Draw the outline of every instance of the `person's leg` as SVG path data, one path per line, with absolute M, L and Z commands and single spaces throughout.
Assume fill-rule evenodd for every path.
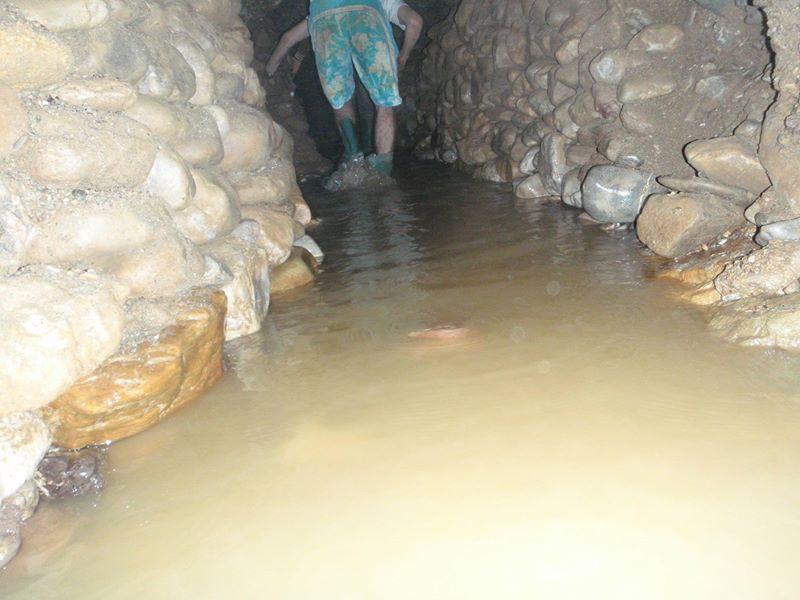
M 360 152 L 360 148 L 356 126 L 355 103 L 353 97 L 340 108 L 334 110 L 335 117 L 345 148 L 343 157 L 343 161 L 347 162 L 356 157 Z
M 312 21 L 311 36 L 321 83 L 326 96 L 334 111 L 335 118 L 345 147 L 344 161 L 352 160 L 360 151 L 355 123 L 356 122 L 353 98 L 355 87 L 350 39 L 346 24 L 347 14 L 330 10 Z
M 393 161 L 393 150 L 395 139 L 395 115 L 394 108 L 402 103 L 399 92 L 397 69 L 397 48 L 385 17 L 376 11 L 366 8 L 353 15 L 349 24 L 354 65 L 376 108 L 375 145 L 376 155 L 370 157 L 370 163 L 378 170 L 387 174 L 391 172 Z

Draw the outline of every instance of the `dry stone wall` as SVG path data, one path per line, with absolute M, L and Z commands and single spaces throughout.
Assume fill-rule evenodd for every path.
M 271 269 L 286 260 L 312 217 L 298 189 L 292 160 L 293 140 L 266 112 L 264 92 L 252 67 L 253 48 L 236 0 L 0 0 L 0 326 L 0 495 L 3 526 L 0 565 L 12 554 L 17 532 L 7 522 L 13 495 L 31 478 L 53 435 L 60 446 L 75 447 L 118 439 L 137 432 L 193 398 L 220 377 L 222 342 L 257 331 L 269 305 Z

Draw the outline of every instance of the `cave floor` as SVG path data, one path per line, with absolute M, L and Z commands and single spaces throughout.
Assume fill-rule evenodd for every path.
M 314 287 L 275 302 L 262 332 L 227 347 L 227 376 L 212 392 L 155 428 L 110 447 L 108 487 L 100 496 L 44 505 L 25 527 L 23 550 L 0 577 L 0 594 L 4 599 L 305 598 L 457 599 L 474 598 L 792 598 L 800 587 L 800 359 L 785 354 L 725 345 L 706 331 L 704 309 L 674 304 L 669 283 L 651 279 L 653 263 L 630 231 L 602 229 L 579 221 L 577 212 L 555 204 L 519 203 L 506 187 L 477 182 L 432 165 L 404 167 L 397 187 L 327 195 L 311 182 L 305 192 L 321 224 L 312 234 L 328 255 Z

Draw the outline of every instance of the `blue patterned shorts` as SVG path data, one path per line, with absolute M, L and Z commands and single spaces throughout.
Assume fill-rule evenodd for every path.
M 316 55 L 316 64 L 325 94 L 334 109 L 340 109 L 353 95 L 355 88 L 353 69 L 354 65 L 362 82 L 376 105 L 387 107 L 399 106 L 402 102 L 398 86 L 397 47 L 388 22 L 384 15 L 373 7 L 364 5 L 350 5 L 325 11 L 313 17 L 309 26 L 312 44 Z

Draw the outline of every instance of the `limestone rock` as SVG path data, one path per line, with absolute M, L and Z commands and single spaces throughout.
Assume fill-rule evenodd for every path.
M 67 110 L 57 109 L 37 112 L 35 122 L 32 127 L 35 138 L 22 149 L 26 161 L 29 174 L 42 183 L 73 188 L 88 187 L 99 189 L 108 189 L 120 186 L 130 187 L 143 183 L 153 164 L 156 149 L 147 131 L 134 121 L 120 115 L 108 114 L 101 118 L 88 115 L 74 114 Z
M 743 189 L 700 177 L 684 177 L 662 176 L 657 181 L 663 186 L 673 190 L 681 192 L 705 194 L 712 194 L 729 200 L 743 209 L 753 201 L 754 196 Z
M 775 222 L 763 225 L 760 227 L 755 239 L 756 242 L 761 245 L 766 245 L 775 240 L 794 241 L 800 240 L 800 218 Z
M 100 25 L 105 22 L 109 15 L 108 5 L 102 0 L 13 0 L 13 3 L 27 19 L 39 23 L 52 32 L 59 32 L 78 29 L 89 29 Z
M 204 246 L 203 250 L 222 264 L 234 277 L 221 288 L 227 297 L 228 310 L 225 321 L 225 340 L 232 340 L 258 331 L 269 307 L 270 285 L 269 258 L 266 251 L 258 243 L 262 234 L 258 224 L 246 219 L 228 236 L 216 240 Z
M 96 110 L 113 112 L 125 110 L 136 101 L 137 95 L 135 90 L 130 84 L 113 79 L 103 78 L 75 78 L 46 88 L 42 91 L 47 93 L 67 104 L 78 107 L 85 107 Z
M 193 242 L 200 244 L 207 242 L 231 232 L 241 219 L 241 215 L 238 197 L 234 189 L 220 178 L 210 172 L 191 168 L 191 174 L 196 186 L 196 190 L 189 206 L 173 215 L 179 230 Z
M 732 300 L 754 296 L 783 294 L 787 291 L 794 291 L 800 277 L 800 241 L 776 241 L 771 242 L 767 247 L 755 251 L 731 264 L 715 279 L 715 286 L 725 300 Z
M 190 126 L 187 119 L 170 104 L 159 99 L 146 96 L 139 96 L 130 106 L 125 109 L 125 115 L 147 127 L 151 132 L 168 142 L 172 142 L 185 135 Z
M 131 349 L 124 349 L 110 358 L 95 371 L 73 385 L 43 410 L 43 417 L 53 432 L 54 443 L 63 448 L 81 448 L 91 444 L 101 444 L 131 436 L 150 427 L 181 407 L 196 399 L 222 377 L 222 350 L 224 335 L 225 297 L 223 293 L 199 290 L 177 301 L 177 319 L 157 336 Z
M 21 544 L 20 524 L 31 516 L 37 505 L 39 498 L 36 486 L 32 480 L 28 480 L 15 492 L 0 501 L 0 568 L 6 565 L 16 554 Z
M 185 34 L 178 34 L 172 38 L 171 42 L 191 68 L 194 73 L 195 85 L 195 92 L 189 99 L 190 103 L 200 106 L 213 104 L 216 99 L 215 75 L 203 50 L 192 38 Z
M 0 179 L 0 276 L 11 274 L 24 264 L 24 257 L 28 246 L 31 227 L 30 219 L 19 196 L 4 182 Z
M 685 151 L 687 161 L 698 173 L 721 183 L 738 187 L 757 195 L 769 187 L 770 182 L 756 154 L 737 136 L 724 137 L 695 141 L 686 146 Z
M 196 190 L 196 184 L 188 166 L 180 156 L 167 146 L 162 146 L 157 151 L 151 168 L 140 189 L 163 201 L 165 206 L 172 211 L 178 211 L 186 208 L 192 200 Z
M 22 137 L 26 134 L 28 127 L 27 112 L 17 94 L 12 88 L 0 83 L 0 160 L 9 155 Z
M 0 80 L 17 89 L 34 89 L 59 81 L 71 72 L 74 60 L 71 50 L 55 37 L 40 29 L 21 22 L 0 23 Z
M 91 273 L 74 273 L 50 267 L 24 270 L 13 276 L 0 280 L 0 325 L 5 334 L 0 338 L 0 388 L 4 391 L 0 400 L 0 415 L 33 409 L 46 404 L 67 388 L 74 380 L 95 368 L 120 345 L 124 320 L 122 306 L 126 291 L 114 282 Z
M 682 193 L 669 195 L 660 193 L 649 197 L 637 222 L 637 233 L 641 241 L 659 255 L 671 258 L 679 257 L 699 249 L 727 231 L 731 231 L 744 222 L 742 211 L 724 199 L 710 194 L 697 194 Z
M 182 136 L 173 142 L 173 147 L 187 163 L 195 167 L 206 167 L 215 165 L 222 160 L 224 153 L 221 136 L 217 123 L 208 107 L 192 108 L 188 113 L 188 127 Z
M 773 347 L 794 351 L 800 349 L 800 294 L 794 293 L 788 295 L 765 299 L 761 298 L 749 298 L 730 303 L 722 308 L 715 314 L 710 323 L 711 328 L 728 341 L 750 346 Z
M 314 239 L 307 234 L 294 241 L 294 246 L 302 248 L 309 252 L 320 265 L 324 261 L 324 253 Z
M 614 165 L 598 165 L 590 168 L 582 185 L 582 202 L 584 210 L 597 221 L 605 223 L 631 223 L 635 221 L 645 200 L 655 189 L 655 176 L 650 172 Z
M 149 61 L 149 52 L 140 34 L 109 20 L 105 25 L 83 32 L 71 32 L 64 34 L 64 38 L 69 40 L 75 59 L 76 73 L 85 77 L 104 76 L 132 83 L 136 82 L 145 74 Z
M 597 56 L 590 64 L 589 69 L 592 76 L 596 82 L 616 85 L 622 81 L 628 71 L 641 65 L 646 62 L 646 57 L 640 52 L 635 52 L 618 48 L 604 51 Z
M 0 417 L 0 499 L 6 498 L 17 491 L 36 471 L 37 466 L 50 445 L 50 433 L 46 425 L 39 416 L 32 412 L 20 412 Z
M 271 158 L 278 157 L 291 151 L 291 144 L 282 128 L 262 113 L 256 110 L 240 106 L 227 111 L 229 120 L 229 132 L 223 137 L 224 157 L 217 167 L 224 171 L 253 171 L 265 166 Z
M 272 293 L 274 297 L 311 284 L 314 280 L 314 275 L 313 271 L 304 260 L 300 252 L 293 250 L 292 254 L 288 260 L 273 270 L 272 277 Z
M 167 297 L 182 293 L 196 286 L 215 283 L 217 279 L 214 274 L 217 266 L 209 262 L 188 239 L 176 233 L 165 232 L 143 247 L 120 252 L 101 255 L 86 258 L 83 263 L 96 269 L 112 275 L 129 289 L 132 296 L 150 298 Z
M 294 224 L 292 217 L 280 211 L 275 210 L 270 204 L 253 204 L 242 206 L 242 217 L 255 221 L 261 228 L 262 239 L 258 243 L 266 251 L 271 265 L 276 265 L 285 261 L 288 257 L 295 239 Z

